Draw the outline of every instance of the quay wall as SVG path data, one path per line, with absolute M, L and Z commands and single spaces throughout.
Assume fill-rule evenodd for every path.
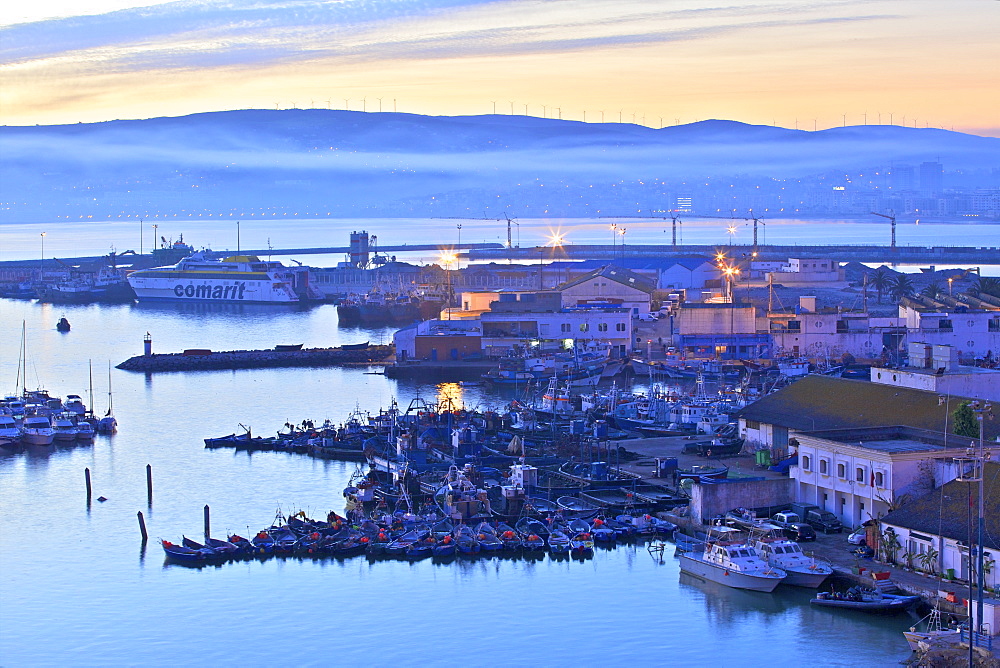
M 326 348 L 291 351 L 261 350 L 252 350 L 209 352 L 194 355 L 181 353 L 157 354 L 135 356 L 117 365 L 118 369 L 148 373 L 154 372 L 196 371 L 253 368 L 346 366 L 382 363 L 394 354 L 393 346 L 377 345 L 361 349 Z
M 770 478 L 761 480 L 736 481 L 723 483 L 695 484 L 691 487 L 690 517 L 693 522 L 704 524 L 714 517 L 736 507 L 757 508 L 788 505 L 795 501 L 795 481 L 790 478 Z

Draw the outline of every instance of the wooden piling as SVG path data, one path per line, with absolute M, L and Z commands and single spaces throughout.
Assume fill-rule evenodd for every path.
M 146 468 L 147 499 L 148 505 L 152 505 L 153 493 L 153 489 L 152 474 L 151 465 L 147 463 Z
M 92 488 L 91 473 L 89 467 L 85 469 L 85 475 L 86 493 L 88 505 L 91 501 L 92 495 Z
M 148 539 L 147 529 L 146 528 L 142 511 L 137 511 L 137 517 L 142 538 L 143 542 L 146 542 Z
M 210 535 L 210 508 L 207 503 L 204 507 L 204 533 L 206 540 Z

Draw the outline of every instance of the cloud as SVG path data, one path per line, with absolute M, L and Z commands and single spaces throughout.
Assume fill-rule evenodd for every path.
M 828 15 L 844 4 L 836 2 L 794 7 L 778 4 L 750 4 L 678 9 L 671 3 L 630 2 L 600 3 L 589 0 L 546 2 L 535 0 L 371 0 L 243 2 L 181 2 L 109 13 L 24 24 L 7 28 L 0 54 L 0 63 L 9 65 L 81 63 L 84 71 L 133 71 L 266 65 L 330 59 L 350 62 L 393 59 L 429 59 L 539 54 L 688 41 L 718 37 L 732 33 L 887 19 L 887 14 Z

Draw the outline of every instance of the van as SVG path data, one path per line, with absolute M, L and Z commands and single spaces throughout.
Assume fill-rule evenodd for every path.
M 638 316 L 638 319 L 642 322 L 654 322 L 657 320 L 656 316 L 652 313 L 643 313 Z

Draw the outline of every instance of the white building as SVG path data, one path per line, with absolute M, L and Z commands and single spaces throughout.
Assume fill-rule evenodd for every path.
M 891 528 L 899 540 L 900 548 L 895 557 L 897 563 L 907 563 L 920 568 L 919 555 L 936 553 L 937 557 L 933 570 L 939 574 L 946 574 L 960 580 L 969 580 L 969 544 L 975 542 L 975 535 L 970 535 L 969 509 L 971 493 L 973 505 L 978 501 L 978 488 L 976 484 L 954 480 L 938 487 L 928 494 L 903 504 L 896 510 L 882 518 L 882 533 Z M 984 586 L 993 588 L 1000 587 L 1000 569 L 996 566 L 1000 558 L 1000 512 L 995 512 L 1000 500 L 1000 463 L 988 462 L 985 468 L 984 482 L 985 516 L 985 562 L 993 565 L 984 579 Z
M 930 492 L 936 485 L 955 478 L 958 472 L 954 458 L 965 454 L 969 438 L 907 427 L 891 426 L 796 433 L 798 464 L 790 468 L 790 476 L 797 482 L 796 499 L 801 502 L 814 504 L 837 515 L 845 526 L 856 527 L 871 519 L 877 519 L 887 514 L 891 506 L 906 495 L 915 496 Z
M 953 306 L 924 297 L 918 298 L 904 298 L 899 304 L 899 314 L 907 329 L 909 341 L 918 341 L 933 345 L 948 345 L 957 350 L 961 359 L 968 360 L 985 357 L 989 353 L 995 358 L 1000 352 L 1000 309 L 981 302 L 982 308 L 974 308 L 951 299 Z M 941 296 L 942 301 L 949 299 Z
M 959 365 L 958 350 L 948 345 L 932 345 L 921 342 L 908 343 L 909 365 L 903 368 L 889 368 L 871 367 L 871 382 L 932 392 L 943 395 L 995 401 L 1000 400 L 1000 370 Z

